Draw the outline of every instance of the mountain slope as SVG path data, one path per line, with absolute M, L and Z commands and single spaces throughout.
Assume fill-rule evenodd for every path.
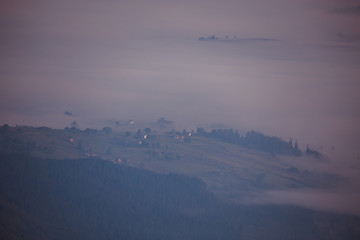
M 99 159 L 84 159 L 62 160 L 41 159 L 22 155 L 3 155 L 0 158 L 1 217 L 0 222 L 3 230 L 0 235 L 2 239 L 346 239 L 358 239 L 360 233 L 357 227 L 360 223 L 360 218 L 341 215 L 327 214 L 290 206 L 254 206 L 226 204 L 217 200 L 215 196 L 206 190 L 206 185 L 199 179 L 173 174 L 160 174 L 131 167 L 123 166 Z
M 275 155 L 270 153 L 244 147 L 215 139 L 202 136 L 188 136 L 186 132 L 181 133 L 173 131 L 168 133 L 154 132 L 149 129 L 139 130 L 135 132 L 112 132 L 105 128 L 103 130 L 87 129 L 82 131 L 77 129 L 54 130 L 49 128 L 14 127 L 0 129 L 0 151 L 22 153 L 44 158 L 62 158 L 99 157 L 105 160 L 162 173 L 174 172 L 200 178 L 207 184 L 210 190 L 227 200 L 242 201 L 243 196 L 266 190 L 281 190 L 310 188 L 323 189 L 334 187 L 346 183 L 346 178 L 330 172 L 316 170 L 311 167 L 317 165 L 322 165 L 321 169 L 326 169 L 326 161 L 309 156 Z

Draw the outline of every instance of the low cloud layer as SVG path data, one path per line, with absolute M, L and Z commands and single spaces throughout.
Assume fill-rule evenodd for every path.
M 34 0 L 31 4 L 23 0 L 3 1 L 0 17 L 3 34 L 0 40 L 0 114 L 0 123 L 34 125 L 66 126 L 68 119 L 63 116 L 64 110 L 74 113 L 80 126 L 96 125 L 91 119 L 138 119 L 142 121 L 153 121 L 163 116 L 185 127 L 194 127 L 198 124 L 222 124 L 243 129 L 256 129 L 272 135 L 297 138 L 300 143 L 309 143 L 313 146 L 336 146 L 342 154 L 352 151 L 352 158 L 358 156 L 360 147 L 359 72 L 358 63 L 360 59 L 358 40 L 360 20 L 350 14 L 334 14 L 331 9 L 347 9 L 358 5 L 351 1 L 324 0 L 316 1 L 257 0 L 235 1 L 188 1 L 184 2 L 156 0 L 148 1 L 55 1 Z M 222 38 L 237 36 L 237 41 L 252 44 L 221 44 L 198 41 L 199 36 L 211 36 L 213 32 Z
M 309 190 L 307 191 L 271 191 L 263 193 L 260 197 L 254 199 L 250 199 L 247 203 L 256 204 L 267 204 L 286 205 L 301 206 L 307 208 L 313 209 L 313 210 L 329 212 L 347 214 L 360 216 L 360 206 L 359 208 L 360 195 L 358 192 L 332 191 L 321 191 Z

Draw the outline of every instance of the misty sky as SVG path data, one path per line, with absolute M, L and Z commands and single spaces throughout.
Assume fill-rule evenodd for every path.
M 356 0 L 224 0 L 220 1 L 206 0 L 179 1 L 173 0 L 103 0 L 64 0 L 60 1 L 44 0 L 6 0 L 0 2 L 0 80 L 0 124 L 45 125 L 63 128 L 71 121 L 63 113 L 68 110 L 76 116 L 80 127 L 89 127 L 94 119 L 100 119 L 153 121 L 162 116 L 188 128 L 204 124 L 223 124 L 240 129 L 256 129 L 272 135 L 297 138 L 301 144 L 309 143 L 316 147 L 321 145 L 335 146 L 339 149 L 346 145 L 353 159 L 360 156 L 360 15 L 360 1 Z M 198 37 L 206 37 L 214 35 L 220 39 L 213 41 L 199 41 Z

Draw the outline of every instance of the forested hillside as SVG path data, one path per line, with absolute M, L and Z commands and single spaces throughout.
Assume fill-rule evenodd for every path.
M 358 239 L 360 219 L 355 217 L 325 214 L 290 206 L 253 206 L 226 204 L 221 202 L 208 192 L 204 183 L 199 179 L 173 174 L 161 174 L 120 165 L 98 159 L 84 159 L 62 160 L 40 159 L 22 155 L 9 155 L 1 154 L 0 167 L 1 210 L 0 219 L 1 239 Z
M 268 152 L 272 154 L 283 154 L 287 155 L 300 156 L 302 152 L 298 145 L 296 140 L 294 144 L 292 140 L 286 141 L 278 137 L 272 136 L 268 136 L 258 131 L 251 130 L 242 135 L 232 129 L 213 129 L 212 131 L 208 132 L 201 128 L 197 128 L 196 135 L 210 138 L 218 139 L 228 143 L 236 144 L 246 148 L 255 149 L 261 151 Z M 316 155 L 317 159 L 321 157 L 320 153 L 312 149 L 307 146 L 306 154 L 311 154 Z

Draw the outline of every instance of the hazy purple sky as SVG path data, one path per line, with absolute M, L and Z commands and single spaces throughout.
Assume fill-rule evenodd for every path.
M 63 128 L 69 121 L 63 113 L 69 111 L 77 115 L 80 127 L 89 125 L 90 119 L 120 119 L 155 120 L 161 116 L 174 121 L 182 126 L 195 127 L 199 124 L 223 123 L 239 129 L 255 129 L 286 138 L 298 138 L 301 143 L 334 146 L 348 145 L 355 158 L 360 155 L 360 41 L 360 0 L 225 0 L 219 1 L 205 0 L 179 1 L 152 0 L 136 1 L 64 0 L 60 1 L 42 0 L 3 0 L 0 4 L 0 77 L 1 81 L 0 98 L 0 123 L 34 125 L 49 125 Z M 231 41 L 198 41 L 198 37 L 207 37 L 214 34 L 221 39 L 228 35 Z M 273 39 L 268 42 L 257 38 Z

